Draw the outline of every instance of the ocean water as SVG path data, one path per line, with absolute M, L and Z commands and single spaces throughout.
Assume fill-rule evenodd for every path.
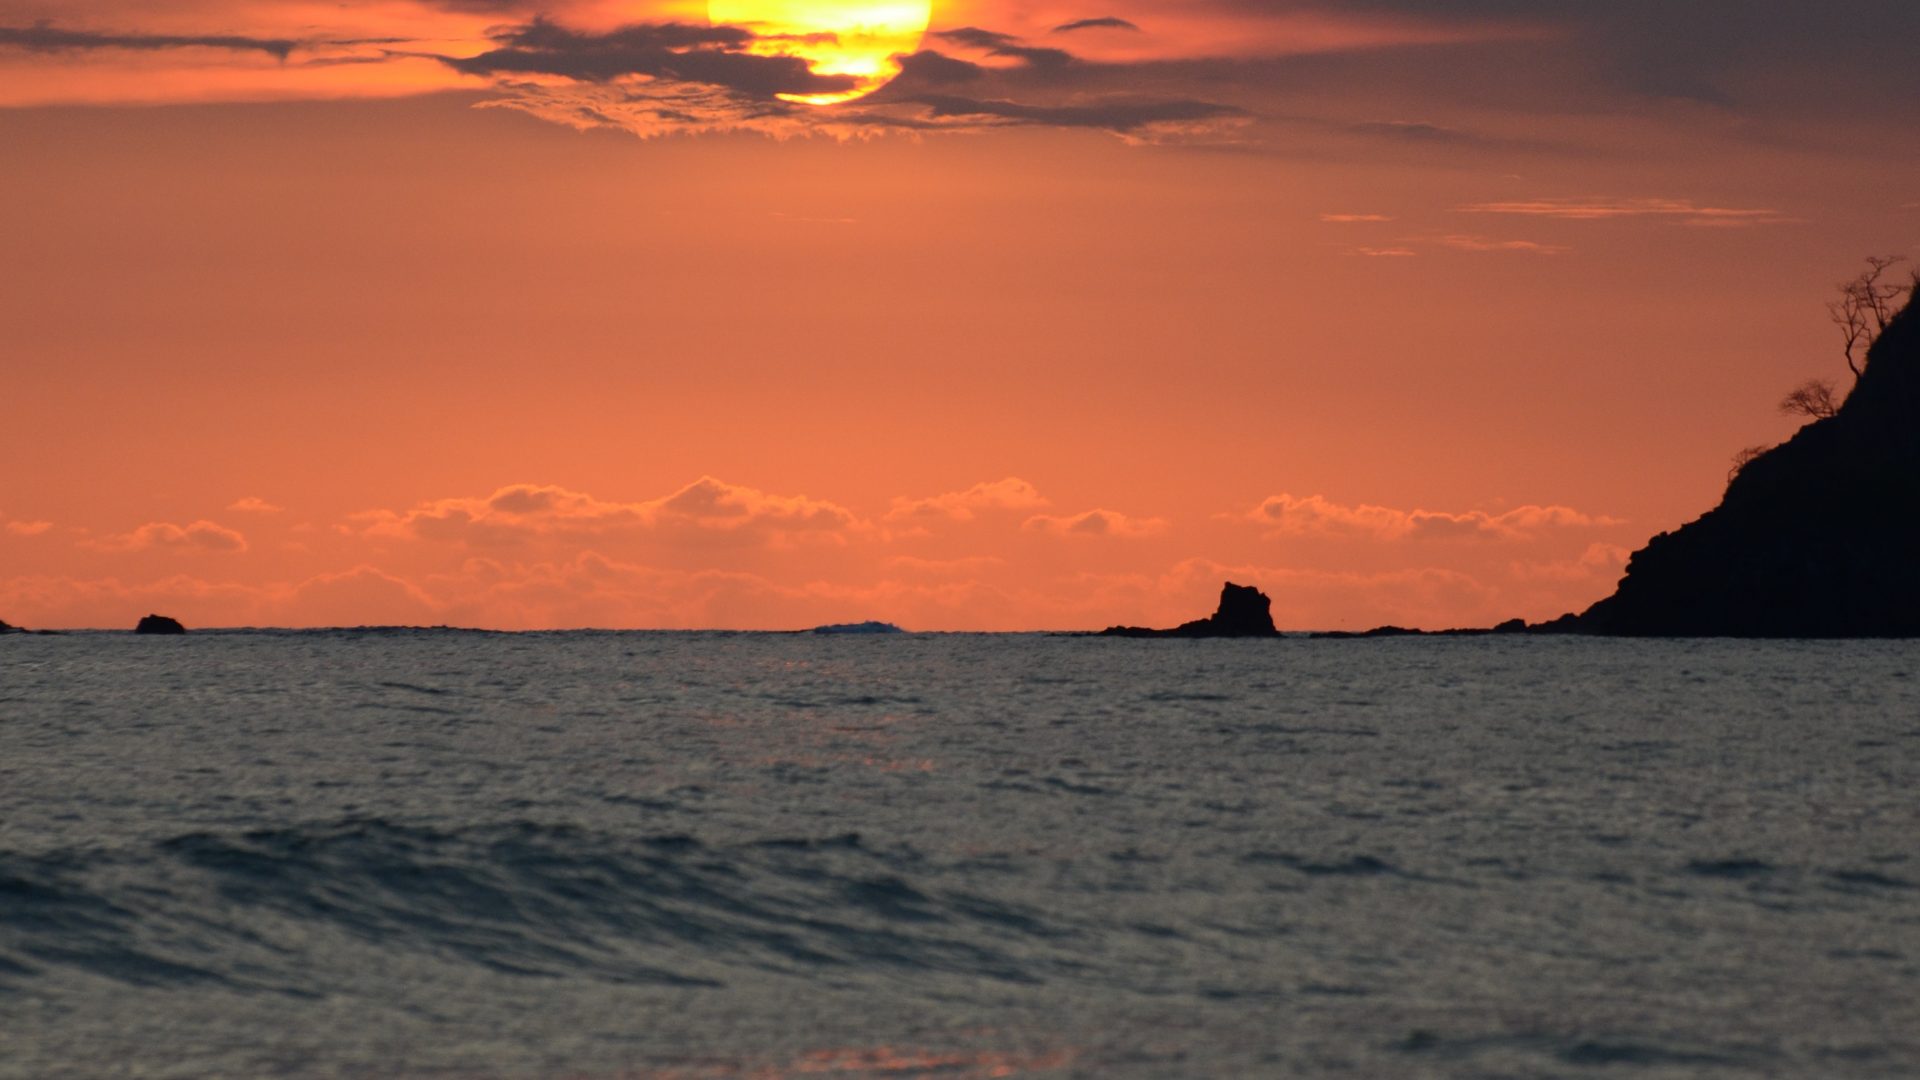
M 11 1077 L 1362 1077 L 1920 1077 L 1920 644 L 1516 639 L 1136 641 L 1036 636 L 347 632 L 0 638 L 0 1075 Z

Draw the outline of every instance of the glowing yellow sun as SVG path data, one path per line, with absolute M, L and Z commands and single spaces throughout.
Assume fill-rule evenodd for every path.
M 783 99 L 815 105 L 827 105 L 859 98 L 879 88 L 900 73 L 894 56 L 915 53 L 930 22 L 932 0 L 708 0 L 708 17 L 712 24 L 737 26 L 753 31 L 758 38 L 749 51 L 766 56 L 788 55 L 803 59 L 815 75 L 852 77 L 857 83 L 852 90 L 827 94 L 781 94 Z

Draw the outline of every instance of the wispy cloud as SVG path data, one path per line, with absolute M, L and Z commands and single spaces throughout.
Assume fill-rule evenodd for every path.
M 1455 250 L 1478 253 L 1510 253 L 1540 255 L 1559 255 L 1572 251 L 1570 247 L 1520 239 L 1498 239 L 1472 234 L 1448 234 L 1430 238 L 1427 242 Z
M 1340 224 L 1379 223 L 1390 222 L 1394 220 L 1392 216 L 1376 213 L 1323 213 L 1317 216 L 1321 222 Z
M 195 48 L 264 53 L 284 61 L 306 42 L 289 38 L 263 38 L 228 35 L 182 35 L 139 33 L 106 33 L 58 28 L 46 22 L 27 27 L 0 27 L 0 47 L 10 46 L 34 52 L 66 52 L 96 50 L 154 51 Z
M 1131 21 L 1116 17 L 1109 16 L 1080 19 L 1054 26 L 1052 33 L 1066 33 L 1094 29 L 1110 29 L 1134 32 L 1140 32 L 1141 28 Z
M 1361 245 L 1349 249 L 1349 254 L 1371 257 L 1415 257 L 1423 250 L 1439 249 L 1479 254 L 1514 254 L 1548 256 L 1562 255 L 1572 251 L 1570 247 L 1523 239 L 1501 239 L 1472 234 L 1446 234 L 1400 237 L 1392 245 Z
M 1365 121 L 1346 125 L 1345 130 L 1352 133 L 1409 142 L 1470 144 L 1481 142 L 1481 137 L 1463 130 L 1423 121 L 1390 120 L 1386 121 Z
M 1670 219 L 1693 225 L 1734 226 L 1776 224 L 1791 220 L 1776 209 L 1727 207 L 1698 204 L 1690 200 L 1663 198 L 1552 198 L 1544 199 L 1488 202 L 1456 207 L 1462 213 L 1539 217 L 1573 221 L 1598 221 L 1628 219 Z

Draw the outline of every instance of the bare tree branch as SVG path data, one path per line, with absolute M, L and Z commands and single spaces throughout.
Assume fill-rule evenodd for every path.
M 1874 256 L 1867 259 L 1868 268 L 1852 280 L 1839 286 L 1842 298 L 1828 305 L 1830 318 L 1842 332 L 1846 362 L 1857 383 L 1863 373 L 1867 355 L 1874 342 L 1902 307 L 1906 298 L 1920 282 L 1920 274 L 1907 284 L 1889 284 L 1882 281 L 1888 269 L 1907 260 L 1902 256 Z
M 1801 415 L 1815 419 L 1824 419 L 1832 416 L 1838 411 L 1839 403 L 1835 397 L 1835 387 L 1831 381 L 1812 379 L 1793 390 L 1779 402 L 1779 410 L 1786 415 Z
M 1734 455 L 1726 480 L 1731 484 L 1744 469 L 1754 460 L 1763 455 L 1774 447 L 1768 445 L 1758 445 L 1745 448 Z

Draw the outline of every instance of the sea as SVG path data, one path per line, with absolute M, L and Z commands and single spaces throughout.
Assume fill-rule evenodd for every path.
M 350 631 L 214 631 L 171 638 L 100 632 L 0 639 L 0 1077 L 674 1078 L 1295 1077 L 1380 1078 L 1904 1078 L 1920 1077 L 1920 643 L 1502 637 L 1243 641 L 1123 640 L 1061 635 Z

